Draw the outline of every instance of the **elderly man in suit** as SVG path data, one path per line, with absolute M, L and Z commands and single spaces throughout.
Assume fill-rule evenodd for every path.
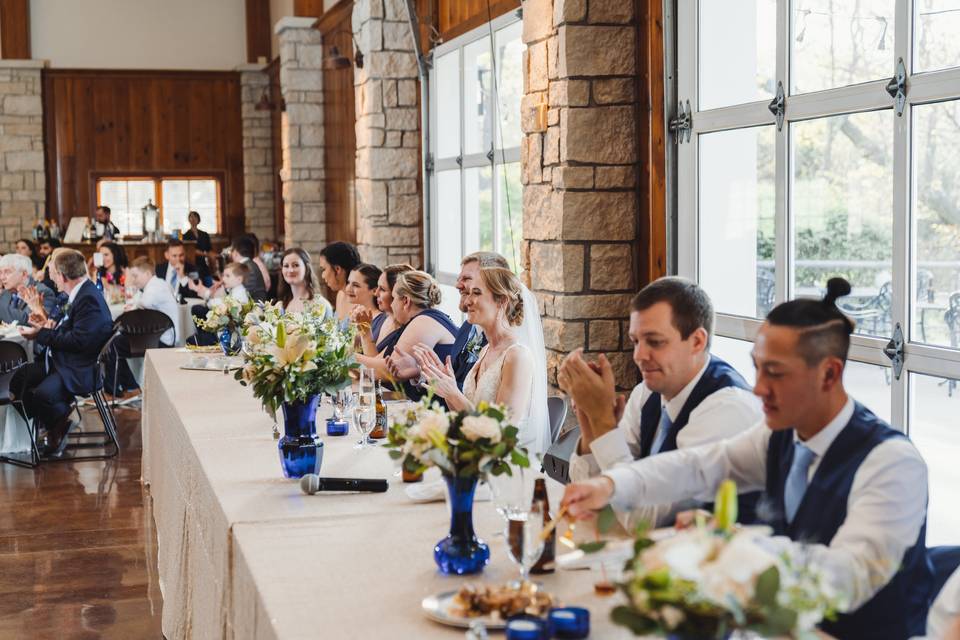
M 0 258 L 0 283 L 2 287 L 0 294 L 0 321 L 24 325 L 28 324 L 30 309 L 29 303 L 35 299 L 49 317 L 55 305 L 56 293 L 45 285 L 36 281 L 32 276 L 33 266 L 29 257 L 17 254 L 8 254 Z
M 43 454 L 56 456 L 63 452 L 69 431 L 75 425 L 69 420 L 74 396 L 91 394 L 99 381 L 95 369 L 98 354 L 111 335 L 112 318 L 104 297 L 88 278 L 85 258 L 80 252 L 69 249 L 57 249 L 51 263 L 51 275 L 59 290 L 67 294 L 67 303 L 58 320 L 49 319 L 46 314 L 35 312 L 29 318 L 30 326 L 19 329 L 22 336 L 45 348 L 42 358 L 19 369 L 11 382 L 11 389 L 22 402 L 27 417 L 33 419 L 37 427 L 46 427 L 47 437 Z

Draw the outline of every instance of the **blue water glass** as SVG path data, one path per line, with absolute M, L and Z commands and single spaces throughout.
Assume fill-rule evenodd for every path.
M 319 395 L 315 395 L 305 401 L 287 402 L 283 403 L 284 425 L 284 434 L 278 442 L 278 447 L 283 473 L 286 478 L 300 478 L 308 473 L 318 474 L 322 463 L 323 443 L 318 438 L 316 432 L 316 415 L 319 402 Z
M 459 477 L 443 476 L 447 484 L 451 516 L 450 533 L 434 546 L 434 559 L 441 572 L 445 574 L 467 575 L 480 572 L 489 561 L 490 552 L 488 545 L 476 537 L 473 526 L 472 513 L 474 494 L 477 483 L 477 477 Z
M 554 637 L 566 639 L 580 639 L 588 637 L 590 630 L 590 615 L 589 610 L 579 607 L 559 607 L 550 610 L 548 618 Z
M 541 619 L 533 616 L 523 615 L 508 618 L 505 629 L 505 633 L 507 640 L 549 640 L 551 636 L 550 633 L 549 625 Z

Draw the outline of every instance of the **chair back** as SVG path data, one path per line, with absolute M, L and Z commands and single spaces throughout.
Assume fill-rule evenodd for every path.
M 114 321 L 114 330 L 120 332 L 127 338 L 130 351 L 130 357 L 143 357 L 146 350 L 160 347 L 160 337 L 175 326 L 173 322 L 166 314 L 159 311 L 150 309 L 136 309 L 125 312 Z
M 111 357 L 115 349 L 114 344 L 116 340 L 122 334 L 120 330 L 115 330 L 100 349 L 95 365 L 95 383 L 94 390 L 97 391 L 103 388 L 106 368 L 111 365 Z
M 10 398 L 10 392 L 9 388 L 11 380 L 18 369 L 28 362 L 28 357 L 26 352 L 20 344 L 11 341 L 3 340 L 0 343 L 0 404 L 5 404 L 9 402 Z
M 548 396 L 547 401 L 547 405 L 550 427 L 551 443 L 556 442 L 568 412 L 569 402 L 567 396 Z
M 542 465 L 545 472 L 553 479 L 563 484 L 569 483 L 569 464 L 580 437 L 580 427 L 577 426 L 562 433 L 548 449 L 544 456 Z

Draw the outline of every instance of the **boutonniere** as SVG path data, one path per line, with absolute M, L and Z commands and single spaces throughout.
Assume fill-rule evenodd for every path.
M 477 329 L 467 343 L 464 350 L 473 357 L 478 357 L 483 345 L 484 336 L 481 330 Z

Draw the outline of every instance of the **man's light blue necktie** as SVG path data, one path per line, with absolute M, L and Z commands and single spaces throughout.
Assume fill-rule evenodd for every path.
M 660 419 L 654 441 L 650 451 L 651 455 L 659 453 L 672 426 L 672 422 L 665 407 L 662 407 Z
M 788 522 L 792 522 L 804 495 L 808 484 L 808 474 L 809 468 L 816 456 L 814 452 L 800 442 L 794 442 L 794 457 L 786 481 L 784 495 L 785 514 Z

